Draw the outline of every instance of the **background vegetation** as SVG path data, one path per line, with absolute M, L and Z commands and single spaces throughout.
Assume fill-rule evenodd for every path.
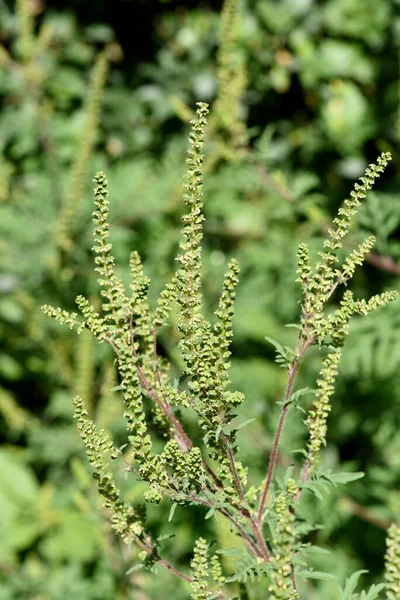
M 97 289 L 91 264 L 92 175 L 100 168 L 107 172 L 111 195 L 112 243 L 124 277 L 130 249 L 138 249 L 158 292 L 170 277 L 180 229 L 181 195 L 188 121 L 198 99 L 213 103 L 224 84 L 231 95 L 227 106 L 217 100 L 209 138 L 205 192 L 205 292 L 211 307 L 215 303 L 228 259 L 235 255 L 242 268 L 235 319 L 232 381 L 247 396 L 239 417 L 257 419 L 240 433 L 241 454 L 256 481 L 264 474 L 285 379 L 265 335 L 291 345 L 296 334 L 284 325 L 297 321 L 299 294 L 295 281 L 297 243 L 304 241 L 316 249 L 325 227 L 356 179 L 381 151 L 390 151 L 395 159 L 359 214 L 359 233 L 348 240 L 350 249 L 372 231 L 377 237 L 376 253 L 369 256 L 369 266 L 357 273 L 352 287 L 358 298 L 399 287 L 400 247 L 398 76 L 400 13 L 394 0 L 375 0 L 370 11 L 361 0 L 257 0 L 242 2 L 240 24 L 221 48 L 220 3 L 160 2 L 83 2 L 0 2 L 0 94 L 3 107 L 0 117 L 0 388 L 0 599 L 108 599 L 187 598 L 188 592 L 167 573 L 127 572 L 134 563 L 136 550 L 123 547 L 110 533 L 72 418 L 72 396 L 79 392 L 95 418 L 123 441 L 122 410 L 111 355 L 82 335 L 78 341 L 40 313 L 43 302 L 73 310 L 76 294 L 93 295 Z M 348 487 L 339 486 L 318 505 L 317 521 L 324 527 L 312 534 L 312 541 L 332 553 L 314 560 L 319 571 L 329 562 L 340 582 L 357 569 L 368 569 L 365 582 L 381 581 L 386 527 L 400 512 L 400 394 L 399 390 L 400 328 L 397 302 L 365 321 L 355 319 L 345 349 L 331 417 L 324 462 L 333 470 L 341 461 L 348 470 L 366 472 L 365 477 Z M 165 542 L 174 563 L 189 563 L 193 533 L 233 546 L 239 543 L 222 521 L 200 519 L 194 508 L 191 523 L 177 510 L 172 524 L 168 522 L 169 505 L 163 503 L 151 513 L 154 533 L 176 537 Z M 309 598 L 337 599 L 337 582 L 323 581 L 308 585 Z M 295 421 L 286 428 L 287 465 L 292 461 L 289 449 L 305 440 L 305 427 Z M 302 384 L 312 386 L 321 364 L 316 352 L 301 371 Z M 139 485 L 127 478 L 126 494 L 133 502 L 139 494 Z M 165 335 L 164 354 L 173 354 L 174 341 Z M 221 64 L 231 76 L 223 81 Z M 257 600 L 256 585 L 249 596 Z M 230 120 L 237 109 L 240 119 Z

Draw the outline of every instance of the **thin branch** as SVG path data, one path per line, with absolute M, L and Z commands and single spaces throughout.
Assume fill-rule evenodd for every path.
M 132 322 L 130 322 L 130 332 L 132 353 L 141 383 L 146 394 L 155 401 L 173 425 L 178 435 L 176 439 L 184 451 L 190 450 L 194 445 L 183 429 L 183 427 L 173 414 L 170 405 L 161 401 L 157 393 L 153 388 L 147 378 L 139 362 L 137 353 L 135 347 L 135 336 Z M 259 529 L 250 515 L 249 511 L 238 505 L 233 504 L 242 515 L 250 518 L 253 531 L 257 540 L 261 547 L 260 551 L 251 538 L 228 510 L 219 508 L 216 509 L 227 518 L 233 524 L 255 556 L 269 560 L 269 552 L 265 542 Z M 223 433 L 228 446 L 228 454 L 234 477 L 237 486 L 240 499 L 245 503 L 245 498 L 235 464 L 232 449 L 229 441 Z M 224 487 L 222 482 L 203 458 L 202 465 L 212 478 L 217 486 L 221 489 Z M 206 506 L 212 507 L 213 505 L 196 497 L 193 501 L 196 501 Z M 156 359 L 156 340 L 153 341 L 153 351 Z M 162 382 L 158 379 L 160 387 Z M 211 486 L 211 492 L 215 491 Z
M 228 437 L 221 431 L 221 438 L 225 445 L 229 462 L 231 474 L 232 474 L 235 487 L 241 501 L 246 505 L 246 501 L 243 489 L 238 473 L 235 462 L 232 446 Z M 270 554 L 260 528 L 246 508 L 247 515 L 250 521 L 251 528 L 260 547 L 263 558 L 268 562 L 270 559 Z
M 135 360 L 135 365 L 141 382 L 144 389 L 148 396 L 152 398 L 158 405 L 171 422 L 179 436 L 178 442 L 184 451 L 186 452 L 193 447 L 193 443 L 184 431 L 182 426 L 173 414 L 171 408 L 168 404 L 164 404 L 160 399 L 156 391 L 152 387 L 147 379 L 143 370 L 139 362 L 137 353 L 135 347 L 135 337 L 131 321 L 130 324 L 130 329 L 132 353 Z
M 134 331 L 130 325 L 132 352 L 141 382 L 146 392 L 158 405 L 164 412 L 178 432 L 180 441 L 183 442 L 186 451 L 193 447 L 193 444 L 184 431 L 182 426 L 173 414 L 170 406 L 162 402 L 155 391 L 151 386 L 145 375 L 143 370 L 137 359 L 138 359 L 135 347 L 135 340 Z M 234 525 L 249 547 L 256 556 L 263 558 L 268 559 L 269 555 L 264 540 L 262 540 L 263 551 L 261 552 L 238 522 L 234 518 L 228 510 L 224 509 L 216 509 L 222 514 L 227 517 L 230 522 Z M 220 488 L 224 487 L 222 482 L 207 463 L 202 459 L 203 466 Z M 238 511 L 243 512 L 242 507 L 238 507 Z M 257 537 L 260 537 L 258 530 Z M 203 500 L 202 504 L 207 504 Z M 248 510 L 246 516 L 249 515 Z M 243 500 L 244 496 L 242 491 Z
M 285 420 L 290 404 L 290 398 L 295 377 L 304 354 L 311 342 L 309 341 L 302 330 L 299 335 L 299 339 L 303 339 L 303 344 L 298 355 L 290 366 L 288 372 L 288 381 L 283 404 L 276 432 L 269 464 L 266 481 L 263 490 L 260 501 L 257 519 L 258 526 L 261 526 L 264 511 L 267 497 L 271 484 L 277 460 L 279 445 Z
M 291 576 L 293 588 L 294 592 L 297 592 L 297 586 L 296 582 L 295 573 L 294 565 L 292 562 L 291 569 Z
M 158 558 L 157 563 L 164 567 L 176 575 L 181 579 L 189 583 L 192 583 L 193 581 L 192 579 L 174 567 L 166 561 L 164 559 Z
M 277 459 L 278 449 L 281 436 L 286 415 L 289 408 L 289 404 L 285 399 L 285 403 L 282 409 L 275 436 L 272 452 L 270 458 L 266 481 L 265 483 L 260 501 L 259 508 L 257 516 L 257 522 L 260 526 L 262 521 L 262 516 L 264 512 L 267 497 L 270 487 Z M 290 391 L 291 387 L 288 384 L 287 391 Z
M 110 344 L 118 358 L 120 358 L 120 355 L 119 350 L 113 338 L 108 335 L 106 335 L 105 338 L 109 344 Z
M 400 265 L 397 264 L 392 257 L 379 255 L 375 252 L 371 252 L 367 254 L 365 260 L 379 269 L 387 271 L 392 273 L 400 277 Z
M 244 503 L 246 502 L 243 489 L 240 480 L 236 466 L 233 452 L 231 444 L 229 439 L 224 432 L 221 432 L 220 436 L 225 446 L 229 463 L 230 470 L 232 475 L 235 488 L 239 496 L 240 500 Z
M 240 534 L 247 544 L 254 555 L 260 558 L 264 558 L 261 551 L 257 547 L 254 543 L 250 536 L 246 532 L 243 528 L 226 509 L 218 508 L 217 510 L 227 518 L 236 528 Z

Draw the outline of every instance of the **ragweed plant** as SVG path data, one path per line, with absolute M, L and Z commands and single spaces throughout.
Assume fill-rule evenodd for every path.
M 298 505 L 304 491 L 322 480 L 335 482 L 335 475 L 322 475 L 319 466 L 322 448 L 326 442 L 327 424 L 342 347 L 353 315 L 364 315 L 396 299 L 396 292 L 385 292 L 368 300 L 356 299 L 347 289 L 337 310 L 329 310 L 328 301 L 340 285 L 346 285 L 372 246 L 373 238 L 369 238 L 340 265 L 337 253 L 362 200 L 386 167 L 391 157 L 385 152 L 368 169 L 342 206 L 324 243 L 317 264 L 312 267 L 307 246 L 301 243 L 298 253 L 298 278 L 303 294 L 297 343 L 293 350 L 276 342 L 278 360 L 287 370 L 287 386 L 264 480 L 256 487 L 247 485 L 247 467 L 237 459 L 237 434 L 240 426 L 232 427 L 233 409 L 245 400 L 241 393 L 230 389 L 229 364 L 236 287 L 240 268 L 235 260 L 230 261 L 224 280 L 220 300 L 212 321 L 204 316 L 201 279 L 203 222 L 203 155 L 208 106 L 199 102 L 190 135 L 183 199 L 187 208 L 177 260 L 178 266 L 174 276 L 161 293 L 156 306 L 151 307 L 148 301 L 149 279 L 144 273 L 139 255 L 134 250 L 130 257 L 131 283 L 128 291 L 117 274 L 109 234 L 107 180 L 102 172 L 95 176 L 94 244 L 95 262 L 103 302 L 100 313 L 83 295 L 76 300 L 81 315 L 49 306 L 42 307 L 45 313 L 80 333 L 87 329 L 97 341 L 110 346 L 115 355 L 119 373 L 119 387 L 124 398 L 128 448 L 117 448 L 109 434 L 93 422 L 83 399 L 77 395 L 74 401 L 77 425 L 115 531 L 128 543 L 136 543 L 140 549 L 139 558 L 147 568 L 164 567 L 188 584 L 193 600 L 232 598 L 238 584 L 266 579 L 269 600 L 297 600 L 301 591 L 297 581 L 307 577 L 305 557 L 307 549 L 298 520 Z M 176 506 L 196 505 L 205 511 L 205 516 L 220 515 L 227 520 L 243 541 L 243 549 L 220 548 L 211 555 L 211 545 L 203 537 L 196 540 L 190 573 L 180 571 L 161 556 L 161 540 L 153 535 L 146 523 L 146 504 L 158 504 L 165 496 L 171 503 L 170 519 Z M 296 376 L 310 346 L 317 346 L 326 353 L 305 423 L 309 431 L 302 467 L 290 469 L 284 480 L 276 474 L 280 442 L 288 412 L 299 404 L 305 390 L 295 390 Z M 158 334 L 168 322 L 173 308 L 176 312 L 176 324 L 184 373 L 180 380 L 172 379 L 169 361 L 159 355 Z M 126 500 L 110 467 L 110 460 L 122 461 L 128 474 L 147 483 L 142 502 L 134 505 Z M 387 552 L 388 599 L 397 581 L 398 565 L 397 530 L 391 530 Z M 185 415 L 197 414 L 197 443 L 189 436 Z M 238 566 L 233 574 L 225 574 L 219 555 L 233 558 Z M 157 453 L 152 433 L 155 427 L 164 435 L 163 450 Z M 376 598 L 372 589 L 365 598 Z
M 221 16 L 221 29 L 217 71 L 218 87 L 218 94 L 213 107 L 212 116 L 213 120 L 211 124 L 219 134 L 218 143 L 218 149 L 224 158 L 230 160 L 238 159 L 242 155 L 247 143 L 247 133 L 241 110 L 241 104 L 246 87 L 246 71 L 242 54 L 238 45 L 238 36 L 240 17 L 239 4 L 238 0 L 226 0 L 223 5 Z
M 394 524 L 388 529 L 387 546 L 387 551 L 385 556 L 386 562 L 387 599 L 394 600 L 400 597 L 400 527 Z
M 92 154 L 99 122 L 99 114 L 101 106 L 103 91 L 106 79 L 108 67 L 108 62 L 105 53 L 100 53 L 97 57 L 91 76 L 91 81 L 89 86 L 85 109 L 85 123 L 80 142 L 71 169 L 70 180 L 70 184 L 66 194 L 57 225 L 55 241 L 59 246 L 67 249 L 71 247 L 71 238 L 74 231 L 74 227 L 77 211 L 77 207 L 82 199 L 84 188 L 84 183 L 88 165 Z
M 236 0 L 224 0 L 222 8 L 216 70 L 217 92 L 208 123 L 210 146 L 205 167 L 205 172 L 212 172 L 220 162 L 240 162 L 247 155 L 248 134 L 243 116 L 243 101 L 246 89 L 247 78 L 244 54 L 240 46 L 240 3 Z M 185 122 L 189 122 L 194 116 L 193 110 L 180 99 L 174 96 L 170 99 L 178 116 Z

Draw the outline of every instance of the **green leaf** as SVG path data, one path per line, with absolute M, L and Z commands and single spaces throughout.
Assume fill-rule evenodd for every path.
M 19 460 L 13 454 L 8 452 L 5 449 L 0 451 L 0 470 L 1 492 L 11 500 L 16 506 L 27 507 L 32 507 L 36 505 L 39 497 L 39 485 L 34 475 L 33 471 Z
M 316 390 L 308 387 L 304 387 L 296 391 L 290 396 L 289 401 L 290 403 L 294 403 L 302 396 L 311 393 L 315 393 Z
M 243 422 L 236 427 L 235 428 L 236 431 L 238 431 L 242 429 L 248 425 L 249 424 L 256 420 L 254 417 Z
M 126 575 L 128 575 L 143 568 L 144 566 L 144 565 L 140 563 L 133 566 L 127 571 L 126 570 Z
M 314 482 L 310 481 L 303 485 L 304 489 L 307 489 L 313 493 L 319 500 L 323 500 L 323 496 L 320 490 L 321 487 L 323 491 L 327 491 L 327 488 L 320 482 Z
M 214 506 L 209 509 L 204 518 L 206 520 L 210 518 L 215 514 L 216 510 L 215 506 Z
M 280 366 L 287 367 L 291 358 L 295 354 L 294 349 L 287 346 L 282 346 L 279 342 L 272 338 L 265 336 L 265 339 L 271 343 L 275 347 L 277 356 L 275 360 Z
M 177 505 L 176 503 L 173 503 L 171 506 L 170 512 L 169 513 L 168 522 L 171 522 L 173 518 Z
M 368 573 L 368 570 L 359 570 L 345 580 L 345 588 L 341 590 L 341 600 L 352 600 L 352 595 L 356 588 L 358 584 L 359 579 L 362 574 Z
M 123 387 L 122 385 L 116 385 L 118 386 L 114 386 L 108 391 L 111 392 L 115 392 L 120 391 L 124 388 Z
M 245 550 L 234 548 L 222 549 L 217 551 L 217 553 L 227 557 L 234 561 L 235 571 L 231 576 L 227 578 L 226 582 L 234 582 L 236 581 L 244 583 L 249 579 L 254 583 L 255 581 L 260 579 L 264 575 L 268 565 L 265 563 L 258 563 L 254 556 Z
M 306 571 L 299 571 L 299 572 L 295 574 L 300 578 L 304 580 L 312 579 L 321 580 L 335 580 L 337 579 L 334 575 L 327 573 L 322 572 L 318 571 L 308 570 Z
M 341 472 L 337 473 L 322 474 L 321 476 L 334 485 L 341 484 L 345 484 L 362 478 L 366 474 L 363 472 Z
M 223 425 L 220 424 L 217 428 L 215 432 L 215 438 L 217 442 L 218 440 L 220 435 L 223 429 Z
M 155 539 L 157 539 L 157 543 L 161 543 L 163 541 L 167 539 L 170 539 L 176 536 L 176 534 L 164 534 L 159 536 Z
M 265 339 L 271 343 L 275 348 L 278 353 L 283 354 L 284 352 L 284 347 L 276 340 L 267 336 L 265 336 Z
M 331 551 L 325 548 L 315 545 L 311 545 L 308 547 L 303 549 L 303 552 L 306 552 L 307 554 L 320 555 L 326 555 L 331 553 Z
M 360 600 L 374 600 L 379 597 L 378 596 L 379 593 L 386 588 L 386 584 L 380 584 L 376 585 L 372 585 L 368 592 L 362 591 L 360 596 Z

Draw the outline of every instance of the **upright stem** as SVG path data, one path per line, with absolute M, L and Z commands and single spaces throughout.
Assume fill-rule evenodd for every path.
M 257 523 L 261 526 L 262 520 L 262 516 L 264 512 L 267 497 L 270 487 L 277 459 L 278 449 L 281 436 L 286 415 L 290 405 L 286 402 L 283 407 L 281 412 L 279 421 L 274 441 L 272 452 L 270 458 L 266 482 L 263 489 L 262 495 L 260 501 L 259 508 L 257 516 Z
M 257 517 L 257 523 L 260 528 L 261 525 L 267 497 L 271 484 L 277 460 L 279 445 L 283 429 L 284 423 L 290 404 L 290 398 L 295 377 L 304 354 L 310 343 L 303 331 L 300 334 L 296 347 L 298 347 L 301 339 L 303 343 L 298 355 L 290 366 L 288 372 L 288 381 L 285 393 L 284 400 L 277 428 L 270 458 L 266 481 L 263 490 L 260 501 Z
M 177 441 L 184 451 L 190 450 L 193 446 L 192 442 L 185 432 L 181 424 L 173 414 L 172 410 L 168 403 L 164 404 L 158 396 L 156 390 L 152 387 L 138 361 L 137 361 L 136 366 L 141 383 L 146 394 L 154 400 L 167 416 L 174 428 L 177 435 Z M 257 556 L 269 561 L 269 554 L 265 542 L 251 518 L 252 528 L 258 543 L 262 546 L 260 551 L 250 537 L 231 514 L 228 510 L 220 509 L 219 511 L 231 521 L 251 550 Z M 239 494 L 241 501 L 245 500 L 243 492 L 237 472 L 231 447 L 228 439 L 226 438 L 228 445 L 228 453 L 231 466 L 234 470 L 234 479 L 240 490 Z M 223 488 L 223 483 L 203 458 L 202 463 L 204 468 L 214 481 L 217 487 Z M 132 350 L 132 354 L 136 360 L 138 357 L 134 345 L 135 341 L 132 326 L 130 327 Z M 242 507 L 237 506 L 238 510 L 243 514 L 245 512 Z

